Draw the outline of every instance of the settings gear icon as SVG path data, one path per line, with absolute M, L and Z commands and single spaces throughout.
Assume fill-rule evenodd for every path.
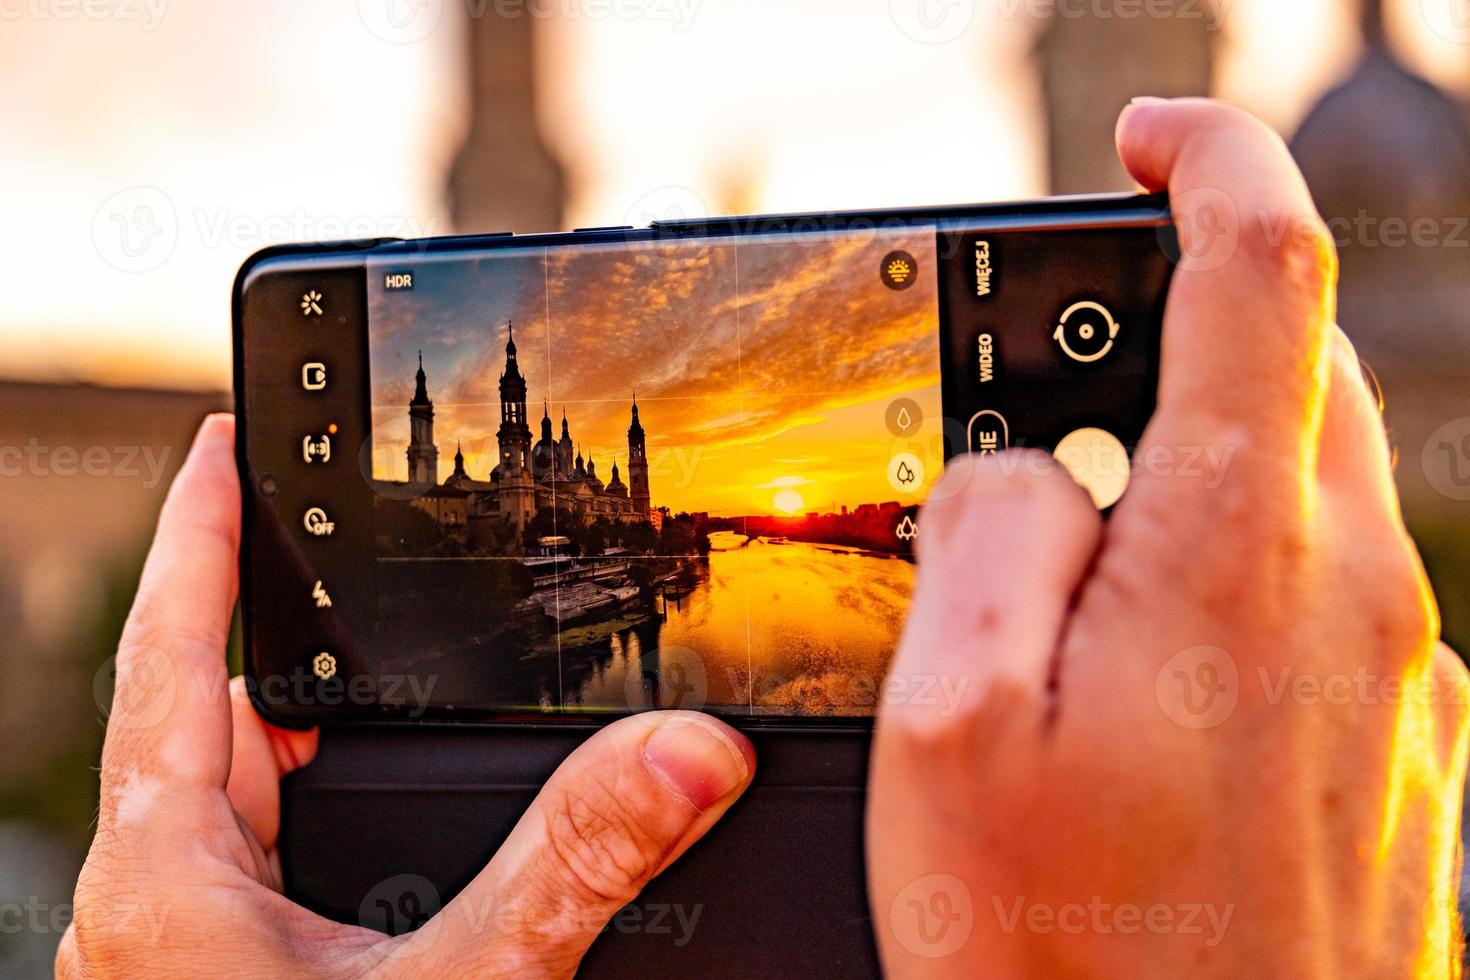
M 319 652 L 313 660 L 312 665 L 313 672 L 320 680 L 328 680 L 336 674 L 337 664 L 335 657 L 327 652 Z

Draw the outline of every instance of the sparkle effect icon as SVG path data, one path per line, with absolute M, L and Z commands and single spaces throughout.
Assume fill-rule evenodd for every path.
M 324 311 L 321 305 L 322 294 L 315 290 L 310 290 L 303 295 L 300 305 L 303 315 L 308 317 L 312 316 L 321 317 Z
M 321 680 L 328 680 L 334 676 L 338 667 L 334 656 L 326 652 L 320 652 L 313 660 L 312 666 L 314 674 Z

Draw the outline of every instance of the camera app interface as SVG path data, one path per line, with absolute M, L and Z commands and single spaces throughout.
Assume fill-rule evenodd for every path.
M 747 714 L 872 715 L 913 588 L 917 510 L 943 464 L 938 276 L 934 228 L 897 230 L 487 250 L 463 254 L 376 258 L 368 267 L 372 522 L 377 604 L 373 649 L 377 671 L 439 677 L 439 692 L 461 705 L 512 711 L 617 712 L 675 705 Z

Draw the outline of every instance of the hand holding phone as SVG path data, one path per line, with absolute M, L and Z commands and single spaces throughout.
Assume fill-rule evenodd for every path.
M 358 924 L 335 923 L 282 896 L 280 778 L 312 761 L 318 733 L 277 729 L 260 719 L 240 679 L 228 683 L 224 652 L 232 616 L 240 519 L 231 417 L 207 419 L 169 496 L 117 657 L 117 681 L 103 758 L 97 834 L 76 889 L 74 918 L 59 948 L 56 973 L 63 978 L 164 973 L 281 976 L 570 975 L 611 917 L 713 825 L 751 781 L 755 760 L 746 738 L 715 719 L 686 712 L 652 712 L 611 724 L 583 743 L 549 780 L 490 862 L 458 897 L 441 908 L 431 888 L 402 887 L 402 873 L 363 900 Z
M 1384 427 L 1350 344 L 1334 325 L 1335 253 L 1281 139 L 1241 111 L 1205 101 L 1136 105 L 1121 118 L 1118 139 L 1127 168 L 1148 189 L 1170 189 L 1185 255 L 1170 291 L 1158 411 L 1137 451 L 1144 464 L 1106 526 L 1081 492 L 1045 457 L 1005 472 L 992 460 L 952 469 L 926 513 L 915 605 L 893 668 L 897 676 L 969 676 L 974 683 L 950 713 L 915 703 L 885 704 L 876 731 L 867 838 L 872 904 L 886 973 L 892 977 L 1078 975 L 1459 975 L 1458 828 L 1467 749 L 1466 668 L 1441 642 L 1430 589 L 1399 514 Z

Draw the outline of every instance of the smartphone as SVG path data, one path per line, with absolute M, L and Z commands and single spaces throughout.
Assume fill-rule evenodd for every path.
M 700 708 L 749 728 L 864 729 L 892 690 L 885 676 L 910 602 L 925 501 L 953 456 L 1027 446 L 1057 453 L 1106 509 L 1126 490 L 1130 455 L 1155 407 L 1162 315 L 1177 248 L 1166 199 L 1158 196 L 1103 196 L 1000 205 L 685 220 L 534 236 L 497 235 L 269 248 L 242 268 L 234 293 L 235 390 L 245 529 L 241 565 L 246 674 L 255 705 L 276 724 L 468 722 L 582 726 L 650 708 Z

